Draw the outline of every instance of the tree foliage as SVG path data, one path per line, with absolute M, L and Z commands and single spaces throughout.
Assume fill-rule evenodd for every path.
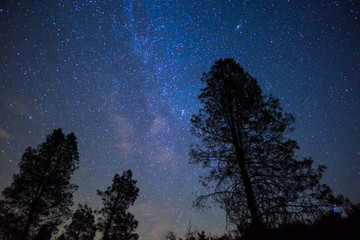
M 0 200 L 0 240 L 7 240 L 18 239 L 20 238 L 18 230 L 20 226 L 24 225 L 24 219 L 14 213 L 9 205 L 6 201 L 2 200 Z
M 39 236 L 40 229 L 42 234 L 49 233 L 53 226 L 59 224 L 64 216 L 68 215 L 72 204 L 73 192 L 77 189 L 76 185 L 70 183 L 70 177 L 77 168 L 79 160 L 76 138 L 73 132 L 65 137 L 61 129 L 52 131 L 54 132 L 47 137 L 46 141 L 35 148 L 28 147 L 23 155 L 19 164 L 20 168 L 20 173 L 14 174 L 12 184 L 3 191 L 3 199 L 1 208 L 2 212 L 1 217 L 4 222 L 3 229 L 16 229 L 12 234 L 17 235 L 16 239 L 27 239 L 31 236 Z
M 118 173 L 114 176 L 112 185 L 108 187 L 105 191 L 96 191 L 102 200 L 103 206 L 100 210 L 101 216 L 98 225 L 99 229 L 103 234 L 103 240 L 111 240 L 115 239 L 122 240 L 134 240 L 138 239 L 138 235 L 132 232 L 136 229 L 138 224 L 133 215 L 127 211 L 130 206 L 133 205 L 138 195 L 139 190 L 136 186 L 137 181 L 132 178 L 132 173 L 130 170 L 124 171 L 121 177 Z
M 163 237 L 162 239 L 165 240 L 240 240 L 240 238 L 239 237 L 226 234 L 223 234 L 225 235 L 219 237 L 215 236 L 207 236 L 204 231 L 198 232 L 199 231 L 194 231 L 189 235 L 190 234 L 185 234 L 184 238 L 178 238 L 174 232 L 172 231 L 168 231 Z
M 78 208 L 73 215 L 71 223 L 66 227 L 66 231 L 64 235 L 64 239 L 73 240 L 89 240 L 94 239 L 96 231 L 95 218 L 92 209 L 85 204 L 84 206 L 80 204 L 79 204 Z
M 246 227 L 250 224 L 257 228 L 265 226 L 269 227 L 284 223 L 307 220 L 323 212 L 324 208 L 331 207 L 332 203 L 341 203 L 341 198 L 335 198 L 328 186 L 318 183 L 321 177 L 325 167 L 320 165 L 317 169 L 312 168 L 312 158 L 297 160 L 295 155 L 298 145 L 294 140 L 288 138 L 287 134 L 293 131 L 294 116 L 288 113 L 284 113 L 277 98 L 263 95 L 256 79 L 246 72 L 233 59 L 226 59 L 217 61 L 210 71 L 202 76 L 202 82 L 206 84 L 198 98 L 202 105 L 198 114 L 192 117 L 192 134 L 197 137 L 197 143 L 191 146 L 190 157 L 190 162 L 200 164 L 210 171 L 201 178 L 203 184 L 213 190 L 210 194 L 200 195 L 194 203 L 199 207 L 203 206 L 206 200 L 211 199 L 217 201 L 226 212 L 228 220 L 240 228 Z

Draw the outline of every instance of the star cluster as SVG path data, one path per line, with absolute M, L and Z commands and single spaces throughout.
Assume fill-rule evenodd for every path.
M 202 86 L 200 80 L 202 73 L 207 72 L 218 58 L 232 57 L 257 79 L 265 94 L 271 93 L 280 99 L 284 110 L 297 116 L 296 128 L 292 136 L 300 144 L 299 157 L 312 156 L 316 164 L 325 164 L 327 168 L 323 180 L 337 192 L 343 194 L 355 202 L 360 202 L 360 69 L 360 1 L 328 1 L 322 0 L 288 1 L 219 1 L 77 0 L 23 1 L 9 0 L 0 2 L 0 180 L 1 190 L 11 183 L 11 175 L 18 171 L 17 164 L 25 148 L 39 144 L 56 128 L 62 128 L 65 133 L 74 132 L 78 139 L 80 166 L 72 180 L 81 188 L 76 192 L 75 203 L 87 202 L 95 208 L 101 203 L 95 192 L 109 185 L 114 174 L 131 168 L 140 189 L 140 196 L 131 210 L 139 221 L 138 233 L 143 240 L 155 240 L 171 229 L 180 234 L 184 233 L 190 222 L 200 230 L 221 234 L 225 229 L 224 213 L 216 208 L 199 212 L 191 208 L 195 195 L 204 190 L 197 181 L 202 169 L 188 163 L 188 146 L 193 140 L 189 132 L 191 115 L 197 112 L 200 106 L 197 97 Z

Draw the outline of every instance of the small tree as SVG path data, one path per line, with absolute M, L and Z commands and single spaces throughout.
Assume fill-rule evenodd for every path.
M 47 230 L 52 228 L 48 225 L 60 224 L 61 218 L 69 214 L 72 203 L 73 192 L 77 189 L 76 185 L 70 183 L 70 175 L 77 169 L 79 160 L 76 138 L 73 133 L 70 134 L 65 137 L 61 130 L 62 129 L 58 129 L 48 136 L 45 142 L 41 144 L 35 149 L 30 147 L 26 149 L 19 164 L 20 168 L 20 173 L 14 174 L 11 186 L 4 189 L 3 193 L 4 201 L 4 207 L 1 209 L 8 209 L 7 216 L 13 216 L 5 222 L 14 225 L 13 218 L 22 219 L 16 226 L 17 232 L 20 232 L 18 239 L 28 239 L 29 235 L 35 236 L 42 225 L 47 225 Z
M 79 204 L 78 208 L 73 215 L 71 223 L 66 227 L 66 231 L 64 235 L 65 239 L 72 240 L 89 240 L 94 239 L 96 231 L 95 218 L 92 209 L 85 204 L 85 206 L 83 206 Z
M 102 215 L 99 219 L 99 223 L 98 225 L 99 229 L 103 234 L 103 240 L 111 240 L 115 239 L 124 240 L 133 240 L 138 239 L 138 235 L 132 232 L 136 229 L 138 224 L 133 215 L 127 211 L 130 206 L 133 205 L 138 195 L 139 190 L 136 186 L 137 181 L 132 179 L 132 173 L 130 170 L 124 171 L 122 176 L 116 175 L 114 176 L 112 185 L 104 191 L 97 190 L 98 195 L 102 198 L 103 206 L 99 211 Z
M 163 240 L 177 240 L 176 234 L 172 231 L 171 230 L 169 231 L 165 234 L 164 233 Z
M 299 148 L 296 142 L 286 137 L 293 129 L 294 116 L 283 112 L 278 100 L 272 96 L 268 97 L 264 96 L 255 78 L 248 74 L 232 59 L 218 60 L 210 71 L 202 76 L 202 82 L 206 84 L 198 98 L 202 104 L 199 114 L 192 116 L 192 134 L 196 136 L 199 142 L 191 147 L 190 155 L 191 163 L 197 163 L 210 170 L 202 179 L 202 183 L 214 190 L 209 194 L 199 196 L 195 203 L 198 207 L 202 206 L 207 199 L 211 198 L 220 203 L 221 207 L 225 209 L 229 222 L 237 225 L 240 229 L 251 224 L 256 228 L 276 226 L 283 223 L 310 219 L 323 211 L 325 207 L 331 207 L 331 203 L 340 203 L 342 199 L 336 199 L 328 186 L 320 184 L 319 181 L 325 168 L 323 165 L 313 170 L 311 159 L 295 160 L 295 150 Z

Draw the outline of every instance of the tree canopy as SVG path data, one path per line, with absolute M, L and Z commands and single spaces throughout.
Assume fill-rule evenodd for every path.
M 103 206 L 100 210 L 101 216 L 98 225 L 99 229 L 103 234 L 103 240 L 134 240 L 138 239 L 138 235 L 133 232 L 137 227 L 138 223 L 132 214 L 128 212 L 128 208 L 133 205 L 138 195 L 139 190 L 136 186 L 137 181 L 133 179 L 131 169 L 123 172 L 121 177 L 118 173 L 114 176 L 112 185 L 108 187 L 105 191 L 96 191 L 102 200 Z
M 49 232 L 50 226 L 57 225 L 61 222 L 62 218 L 70 213 L 70 207 L 72 204 L 73 193 L 78 187 L 74 184 L 70 183 L 70 178 L 74 171 L 78 168 L 79 158 L 76 139 L 75 135 L 72 133 L 66 136 L 63 134 L 61 129 L 56 129 L 51 135 L 47 136 L 46 141 L 36 148 L 28 147 L 23 155 L 19 164 L 20 168 L 20 173 L 13 175 L 13 181 L 11 185 L 3 190 L 3 195 L 4 199 L 1 203 L 2 214 L 1 218 L 5 218 L 3 228 L 16 229 L 12 234 L 18 234 L 17 239 L 27 239 L 31 236 L 36 236 L 39 230 Z
M 213 190 L 208 194 L 199 196 L 195 202 L 196 206 L 200 207 L 204 205 L 208 199 L 214 199 L 226 211 L 229 222 L 241 228 L 251 225 L 257 228 L 266 226 L 270 227 L 289 222 L 309 220 L 321 213 L 332 204 L 341 203 L 341 197 L 337 198 L 333 196 L 330 188 L 319 182 L 325 167 L 321 166 L 315 169 L 311 166 L 313 162 L 311 158 L 297 160 L 295 152 L 298 148 L 298 143 L 286 136 L 293 131 L 294 116 L 288 113 L 284 113 L 277 98 L 263 95 L 256 79 L 248 73 L 232 59 L 218 60 L 208 73 L 203 74 L 202 81 L 205 85 L 198 97 L 202 105 L 198 114 L 192 116 L 192 133 L 196 138 L 197 142 L 191 146 L 190 155 L 191 163 L 201 164 L 204 168 L 209 169 L 208 174 L 201 176 L 202 183 Z
M 71 240 L 89 240 L 94 239 L 96 231 L 95 218 L 92 210 L 86 203 L 83 207 L 83 205 L 79 204 L 77 209 L 74 214 L 73 214 L 71 223 L 66 227 L 66 231 L 64 235 L 64 239 Z

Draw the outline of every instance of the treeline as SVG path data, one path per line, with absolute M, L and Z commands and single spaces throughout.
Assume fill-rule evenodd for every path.
M 359 225 L 360 221 L 360 203 L 352 206 L 343 214 L 336 212 L 328 212 L 313 222 L 308 224 L 303 222 L 296 222 L 276 227 L 265 229 L 259 231 L 252 228 L 248 228 L 243 232 L 231 231 L 232 233 L 222 235 L 220 237 L 207 234 L 205 232 L 189 231 L 182 237 L 177 237 L 174 232 L 170 231 L 163 236 L 163 240 L 290 240 L 339 240 L 355 240 L 359 239 L 360 235 Z
M 207 206 L 209 201 L 217 203 L 225 211 L 228 225 L 232 226 L 236 235 L 226 235 L 219 238 L 207 236 L 202 232 L 185 236 L 185 240 L 272 239 L 322 239 L 326 238 L 352 239 L 357 230 L 354 223 L 359 220 L 359 207 L 351 204 L 349 200 L 340 195 L 334 194 L 330 187 L 320 182 L 325 166 L 321 165 L 314 168 L 312 158 L 297 159 L 296 152 L 299 147 L 296 141 L 289 138 L 288 134 L 294 131 L 294 116 L 282 110 L 279 99 L 263 94 L 255 78 L 232 59 L 220 59 L 214 65 L 201 79 L 204 86 L 198 98 L 201 104 L 200 111 L 191 118 L 191 133 L 196 137 L 196 141 L 190 145 L 190 164 L 198 164 L 204 168 L 203 175 L 199 177 L 202 185 L 207 188 L 207 195 L 201 195 L 195 199 L 194 204 L 198 209 Z M 59 128 L 35 149 L 28 147 L 19 162 L 20 173 L 14 175 L 12 184 L 4 190 L 0 202 L 0 231 L 1 239 L 48 239 L 55 233 L 57 228 L 71 213 L 70 208 L 73 203 L 73 193 L 78 187 L 70 182 L 70 177 L 78 167 L 79 159 L 75 134 L 65 136 Z M 111 186 L 103 191 L 97 190 L 103 206 L 95 212 L 99 217 L 96 222 L 93 210 L 85 204 L 78 207 L 60 239 L 92 239 L 97 231 L 101 234 L 103 240 L 122 239 L 127 240 L 138 239 L 138 235 L 134 232 L 138 224 L 128 209 L 136 200 L 139 191 L 129 169 L 121 175 L 115 175 Z M 177 240 L 176 235 L 170 232 L 164 236 L 167 240 Z
M 87 204 L 78 206 L 73 215 L 70 208 L 73 204 L 73 194 L 78 186 L 70 183 L 70 178 L 74 171 L 78 168 L 79 160 L 76 137 L 73 133 L 65 136 L 61 129 L 57 129 L 41 144 L 35 149 L 30 147 L 26 149 L 19 164 L 21 173 L 14 174 L 12 185 L 4 189 L 0 203 L 0 239 L 9 240 L 25 240 L 29 239 L 40 240 L 49 240 L 57 230 L 58 226 L 72 215 L 72 219 L 58 239 L 79 240 L 90 240 L 94 238 L 97 231 L 101 232 L 103 240 L 121 239 L 126 240 L 133 240 L 138 239 L 138 235 L 134 232 L 138 224 L 133 215 L 128 212 L 128 208 L 133 205 L 138 195 L 139 190 L 136 186 L 137 181 L 133 179 L 131 170 L 125 171 L 121 175 L 115 174 L 112 184 L 105 191 L 97 190 L 98 195 L 102 201 L 102 207 L 96 211 L 97 221 L 95 221 L 94 211 Z

